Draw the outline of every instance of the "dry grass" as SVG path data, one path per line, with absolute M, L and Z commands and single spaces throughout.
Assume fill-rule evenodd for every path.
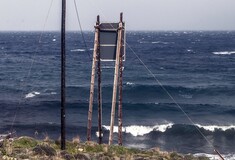
M 94 142 L 81 143 L 79 136 L 75 137 L 72 142 L 68 141 L 66 143 L 66 150 L 61 152 L 60 148 L 60 144 L 58 140 L 56 141 L 52 140 L 46 135 L 44 141 L 40 141 L 30 137 L 21 137 L 13 139 L 5 139 L 0 149 L 0 159 L 13 160 L 21 160 L 25 159 L 36 160 L 60 160 L 65 159 L 71 160 L 75 159 L 84 160 L 106 160 L 117 159 L 134 160 L 141 159 L 146 160 L 150 159 L 159 160 L 209 160 L 205 157 L 194 157 L 191 155 L 186 155 L 186 156 L 173 152 L 172 153 L 162 152 L 158 148 L 142 151 L 144 150 L 133 149 L 120 146 L 109 146 L 105 144 L 100 145 Z

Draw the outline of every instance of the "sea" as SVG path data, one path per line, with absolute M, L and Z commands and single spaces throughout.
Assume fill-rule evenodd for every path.
M 235 31 L 163 31 L 159 32 L 129 31 L 126 34 L 126 56 L 123 71 L 123 145 L 131 148 L 148 149 L 157 147 L 164 151 L 174 151 L 185 154 L 206 155 L 213 160 L 219 158 L 214 151 L 215 147 L 227 160 L 235 160 Z M 17 136 L 30 136 L 41 139 L 48 137 L 57 140 L 60 136 L 60 67 L 61 62 L 60 49 L 60 32 L 0 32 L 0 134 L 6 134 L 12 132 Z M 66 37 L 66 138 L 70 140 L 74 137 L 79 137 L 82 142 L 86 141 L 92 59 L 94 42 L 94 32 L 84 32 L 84 41 L 80 32 L 67 32 Z M 102 62 L 102 109 L 103 143 L 108 143 L 114 75 L 114 62 Z M 96 76 L 92 125 L 92 141 L 98 141 L 96 134 L 98 125 L 97 118 L 97 74 Z M 118 131 L 117 105 L 116 112 L 113 145 L 118 143 Z

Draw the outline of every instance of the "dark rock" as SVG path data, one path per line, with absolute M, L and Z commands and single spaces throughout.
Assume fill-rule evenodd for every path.
M 95 153 L 94 156 L 95 159 L 102 159 L 103 156 L 104 158 L 104 154 L 102 153 Z
M 61 151 L 60 154 L 63 159 L 68 160 L 74 159 L 74 156 L 70 154 L 66 151 Z
M 18 156 L 20 157 L 18 158 L 23 159 L 29 159 L 29 155 L 22 154 Z
M 126 159 L 123 155 L 122 157 L 121 155 L 120 160 L 126 160 Z
M 54 150 L 52 147 L 51 147 L 47 145 L 37 145 L 37 146 L 33 148 L 33 152 L 37 155 L 42 155 L 51 156 L 55 156 L 56 154 L 55 148 Z
M 101 158 L 103 159 L 101 160 L 113 160 L 109 157 L 107 156 L 105 156 Z
M 91 160 L 91 159 L 89 155 L 90 154 L 80 154 L 82 153 L 74 155 L 74 158 L 78 160 Z
M 4 141 L 0 141 L 0 148 L 3 148 Z

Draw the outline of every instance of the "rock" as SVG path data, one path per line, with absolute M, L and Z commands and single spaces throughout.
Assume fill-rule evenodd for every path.
M 4 141 L 5 140 L 0 140 L 0 148 L 3 147 Z
M 91 141 L 87 141 L 85 144 L 89 146 L 93 147 L 98 145 L 98 143 Z
M 6 160 L 8 158 L 5 154 L 2 158 L 4 160 Z
M 34 154 L 39 155 L 54 156 L 56 155 L 56 153 L 55 149 L 54 149 L 51 147 L 47 145 L 37 145 L 37 146 L 33 148 L 33 150 Z
M 60 154 L 63 159 L 68 160 L 74 159 L 74 156 L 70 154 L 66 151 L 61 151 Z
M 183 159 L 183 156 L 178 154 L 179 153 L 173 152 L 171 153 L 170 154 L 171 159 Z
M 140 156 L 136 156 L 135 155 L 134 160 L 149 160 L 149 158 L 145 158 Z
M 125 156 L 121 156 L 120 159 L 121 160 L 126 160 Z
M 119 160 L 122 159 L 116 156 L 112 159 L 115 160 Z
M 160 148 L 156 147 L 154 148 L 152 148 L 148 151 L 156 152 L 160 152 Z
M 76 137 L 74 137 L 72 141 L 73 143 L 78 144 L 80 143 L 80 137 L 78 136 Z
M 74 158 L 78 160 L 91 160 L 90 156 L 88 155 L 90 154 L 78 154 L 74 155 Z
M 110 157 L 106 156 L 105 156 L 101 159 L 104 160 L 112 160 Z M 124 160 L 125 160 L 125 159 L 124 158 Z
M 102 159 L 103 156 L 104 158 L 104 154 L 102 153 L 95 153 L 94 156 L 95 159 Z

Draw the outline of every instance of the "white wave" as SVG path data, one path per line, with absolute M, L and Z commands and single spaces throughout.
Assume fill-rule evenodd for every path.
M 180 96 L 186 99 L 192 99 L 193 95 L 187 94 L 179 94 Z
M 72 52 L 85 52 L 85 49 L 74 49 L 72 50 L 70 51 Z
M 127 82 L 126 85 L 133 85 L 135 84 L 131 82 Z
M 141 41 L 139 43 L 141 44 L 150 43 L 146 41 Z
M 25 98 L 31 98 L 37 96 L 35 95 L 40 95 L 40 92 L 32 91 L 34 92 L 31 92 L 25 95 Z
M 96 137 L 99 137 L 99 132 L 97 130 L 96 135 Z M 103 133 L 101 133 L 101 137 L 103 137 Z
M 195 125 L 198 126 L 200 128 L 202 128 L 209 131 L 214 132 L 216 130 L 220 130 L 225 131 L 231 129 L 235 129 L 235 125 L 221 126 L 213 125 L 209 125 L 205 126 L 198 124 Z
M 213 54 L 218 55 L 228 55 L 235 54 L 235 51 L 223 51 L 221 52 L 213 52 Z
M 115 67 L 113 66 L 104 66 L 101 68 L 106 69 L 113 69 Z
M 131 148 L 136 148 L 143 149 L 148 148 L 148 145 L 143 143 L 133 143 L 135 144 L 129 143 L 131 144 L 126 144 L 126 147 Z
M 201 153 L 197 153 L 193 155 L 196 157 L 199 157 L 204 156 L 202 157 L 207 157 L 211 160 L 221 160 L 221 159 L 218 155 L 212 154 Z M 234 160 L 235 159 L 235 155 L 231 154 L 226 154 L 228 155 L 222 155 L 225 160 Z
M 126 132 L 124 133 L 129 133 L 133 135 L 134 136 L 142 136 L 151 132 L 152 130 L 153 132 L 153 127 L 147 126 L 134 126 L 136 125 L 132 126 L 125 127 L 124 131 Z
M 149 133 L 153 131 L 156 131 L 165 132 L 165 131 L 173 126 L 173 123 L 167 123 L 169 124 L 164 124 L 152 126 L 142 126 L 134 125 L 121 128 L 123 129 L 121 130 L 125 133 L 129 133 L 133 135 L 134 136 L 142 136 Z M 114 132 L 117 133 L 118 131 L 118 127 L 116 126 L 114 126 Z M 102 126 L 107 130 L 110 130 L 110 126 L 104 126 L 106 125 Z
M 159 41 L 155 41 L 157 42 L 152 42 L 152 44 L 157 44 L 162 42 Z
M 51 40 L 54 42 L 57 40 L 55 39 Z
M 158 43 L 162 44 L 166 44 L 165 45 L 170 43 L 168 42 L 156 41 L 150 43 L 155 44 L 160 44 Z
M 57 92 L 52 92 L 49 94 L 53 95 L 57 94 Z
M 192 52 L 192 50 L 191 49 L 187 49 L 187 52 Z

